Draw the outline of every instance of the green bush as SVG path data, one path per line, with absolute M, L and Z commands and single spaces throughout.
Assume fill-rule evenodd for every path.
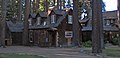
M 112 44 L 114 45 L 118 45 L 118 37 L 116 37 L 112 39 Z
M 87 41 L 83 43 L 83 46 L 86 47 L 92 47 L 92 41 Z

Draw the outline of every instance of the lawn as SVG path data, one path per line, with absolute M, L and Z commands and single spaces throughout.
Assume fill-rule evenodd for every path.
M 29 55 L 23 54 L 25 55 L 21 54 L 14 54 L 4 53 L 0 53 L 0 58 L 46 58 L 42 56 L 33 55 Z
M 113 58 L 120 58 L 120 47 L 113 47 L 111 48 L 105 48 L 107 49 L 103 50 L 103 53 L 107 55 L 108 56 L 112 57 Z

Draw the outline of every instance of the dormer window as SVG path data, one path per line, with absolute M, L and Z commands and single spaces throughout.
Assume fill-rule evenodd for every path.
M 44 26 L 48 23 L 46 22 L 44 22 L 43 25 Z
M 68 24 L 72 24 L 72 17 L 73 19 L 72 15 L 68 15 Z
M 111 24 L 114 24 L 115 22 L 115 20 L 113 18 L 111 21 Z
M 29 25 L 32 25 L 32 18 L 30 18 L 28 19 Z
M 37 17 L 37 25 L 40 25 L 40 21 L 41 17 Z
M 106 20 L 106 25 L 110 25 L 110 20 Z
M 56 15 L 51 15 L 51 23 L 56 23 Z

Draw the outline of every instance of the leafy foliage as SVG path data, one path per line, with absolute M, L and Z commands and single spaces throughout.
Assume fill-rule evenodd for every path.
M 114 37 L 112 40 L 112 44 L 114 45 L 118 45 L 118 37 Z
M 85 47 L 92 47 L 92 41 L 89 40 L 89 41 L 84 42 L 83 45 Z

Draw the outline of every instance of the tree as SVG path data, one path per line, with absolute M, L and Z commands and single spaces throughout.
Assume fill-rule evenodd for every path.
M 118 11 L 119 15 L 118 20 L 118 24 L 120 24 L 120 0 L 118 0 Z M 118 42 L 120 48 L 120 25 L 119 27 L 119 37 Z
M 18 5 L 19 3 L 18 14 L 18 21 L 21 21 L 22 19 L 22 0 L 19 0 Z
M 5 29 L 6 25 L 6 22 L 5 24 L 6 20 L 6 0 L 2 0 L 2 21 L 1 22 L 2 28 L 1 32 L 2 30 L 1 39 L 1 44 L 4 48 L 5 46 L 5 31 L 6 27 Z
M 60 5 L 59 4 L 60 0 L 57 0 L 57 9 L 59 9 Z
M 6 0 L 10 3 L 7 3 L 7 18 L 9 19 L 13 18 L 13 17 L 17 19 L 18 11 L 18 7 L 19 9 L 18 4 L 18 0 Z
M 102 12 L 105 12 L 106 11 L 105 6 L 106 8 L 105 2 L 104 4 L 103 0 L 102 1 Z
M 49 7 L 48 6 L 48 0 L 44 0 L 44 2 L 45 12 L 47 12 Z
M 36 3 L 36 9 L 38 10 L 36 10 L 38 13 L 40 6 L 40 0 L 37 0 Z
M 101 37 L 102 39 L 101 35 L 103 34 L 102 31 L 103 31 L 102 26 L 102 0 L 92 0 L 92 8 L 93 6 L 92 11 L 92 20 L 93 24 L 92 22 L 93 27 L 91 28 L 93 28 L 92 33 L 92 52 L 95 53 L 101 53 L 102 52 L 101 45 Z M 99 6 L 99 7 L 98 8 L 98 6 Z
M 79 22 L 78 13 L 78 2 L 80 1 L 76 0 L 73 0 L 73 45 L 78 46 L 78 45 L 81 46 L 81 41 L 82 43 L 81 38 L 82 40 L 82 35 L 81 32 L 82 34 L 81 29 Z
M 24 17 L 25 15 L 24 20 L 24 24 L 23 37 L 23 45 L 27 45 L 28 43 L 28 29 L 29 27 L 28 22 L 30 11 L 30 0 L 25 0 L 25 10 Z

